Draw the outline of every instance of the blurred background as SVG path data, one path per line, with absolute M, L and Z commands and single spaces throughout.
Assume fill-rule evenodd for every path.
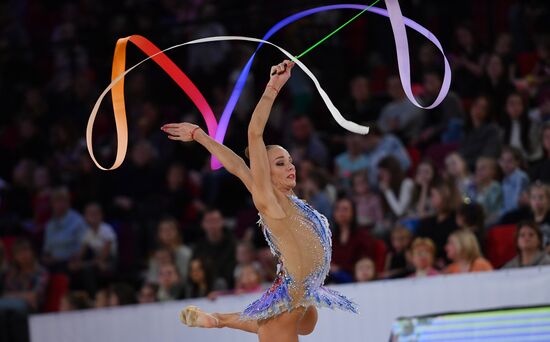
M 130 144 L 126 160 L 119 169 L 107 172 L 97 169 L 86 150 L 85 127 L 94 102 L 110 80 L 112 55 L 117 38 L 142 34 L 161 49 L 196 38 L 219 35 L 241 35 L 260 38 L 279 20 L 305 9 L 327 4 L 316 1 L 258 1 L 159 0 L 90 1 L 13 0 L 0 3 L 0 95 L 2 102 L 0 128 L 0 341 L 28 341 L 27 316 L 36 313 L 77 310 L 203 297 L 210 298 L 263 291 L 274 277 L 275 262 L 256 223 L 258 215 L 244 186 L 224 169 L 211 171 L 208 153 L 196 143 L 171 142 L 159 128 L 165 123 L 189 121 L 206 127 L 197 109 L 155 63 L 144 63 L 126 78 L 125 88 Z M 297 69 L 275 103 L 265 136 L 266 143 L 279 143 L 289 150 L 297 168 L 297 194 L 330 219 L 333 232 L 333 253 L 329 285 L 409 277 L 421 277 L 550 264 L 550 64 L 549 5 L 544 1 L 486 0 L 470 1 L 402 0 L 400 4 L 403 14 L 429 29 L 438 37 L 453 68 L 451 90 L 441 105 L 432 110 L 420 110 L 406 99 L 398 76 L 393 35 L 387 18 L 365 13 L 302 59 L 317 77 L 345 118 L 372 127 L 367 136 L 353 134 L 336 125 L 308 78 Z M 222 42 L 183 47 L 167 53 L 200 89 L 219 119 L 241 69 L 256 48 L 251 42 Z M 284 59 L 280 52 L 266 46 L 259 51 L 230 123 L 225 144 L 244 157 L 248 120 L 267 82 L 269 67 Z M 417 33 L 408 29 L 414 95 L 425 105 L 432 103 L 440 90 L 444 62 L 438 50 Z M 357 13 L 351 10 L 338 10 L 312 15 L 286 27 L 269 40 L 297 55 Z M 116 134 L 110 101 L 104 101 L 94 127 L 94 153 L 103 166 L 112 164 L 116 151 Z M 129 46 L 127 66 L 145 58 L 138 49 Z

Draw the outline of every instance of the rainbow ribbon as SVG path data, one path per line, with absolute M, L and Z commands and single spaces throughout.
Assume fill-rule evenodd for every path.
M 411 102 L 418 107 L 428 109 L 434 108 L 442 102 L 449 90 L 451 79 L 451 70 L 440 43 L 430 31 L 410 19 L 403 17 L 397 0 L 386 0 L 387 11 L 376 7 L 354 4 L 347 4 L 324 6 L 314 8 L 297 13 L 282 20 L 276 24 L 260 39 L 238 36 L 229 36 L 211 37 L 195 40 L 170 47 L 162 51 L 144 37 L 135 35 L 118 40 L 113 60 L 112 81 L 96 101 L 88 122 L 86 135 L 88 150 L 92 159 L 98 168 L 105 170 L 112 170 L 118 168 L 123 161 L 127 150 L 128 136 L 124 96 L 124 77 L 135 68 L 150 59 L 154 60 L 181 88 L 198 108 L 206 122 L 209 135 L 214 137 L 217 142 L 223 142 L 231 116 L 243 89 L 253 61 L 258 50 L 266 43 L 278 49 L 290 59 L 294 60 L 299 67 L 310 77 L 331 114 L 342 127 L 355 133 L 364 134 L 368 133 L 368 127 L 358 125 L 343 118 L 315 77 L 307 67 L 297 59 L 308 52 L 356 18 L 362 13 L 366 11 L 389 17 L 395 40 L 400 78 L 406 95 Z M 241 72 L 235 85 L 218 124 L 209 105 L 200 92 L 187 76 L 166 56 L 163 52 L 186 45 L 226 40 L 252 41 L 260 43 Z M 444 60 L 444 73 L 442 87 L 436 100 L 430 106 L 421 106 L 414 97 L 411 86 L 408 44 L 405 27 L 410 27 L 428 39 L 442 52 Z M 285 26 L 302 18 L 316 13 L 336 9 L 361 9 L 360 13 L 296 57 L 292 56 L 289 52 L 266 40 Z M 102 167 L 97 161 L 93 153 L 92 144 L 93 123 L 102 100 L 111 89 L 117 134 L 117 152 L 114 164 L 109 168 Z M 125 71 L 125 57 L 126 45 L 129 40 L 149 56 Z M 212 169 L 217 169 L 222 166 L 214 156 L 211 162 Z

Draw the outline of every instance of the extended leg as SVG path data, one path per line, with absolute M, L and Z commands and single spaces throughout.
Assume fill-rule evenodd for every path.
M 180 318 L 183 323 L 191 327 L 214 328 L 221 328 L 226 327 L 245 331 L 253 333 L 258 333 L 258 325 L 256 320 L 239 320 L 240 313 L 207 313 L 194 306 L 187 306 L 181 313 Z

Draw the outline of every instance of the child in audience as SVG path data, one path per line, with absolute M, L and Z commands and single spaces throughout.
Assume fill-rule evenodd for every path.
M 356 208 L 357 224 L 360 226 L 371 227 L 375 230 L 378 230 L 378 226 L 382 225 L 384 216 L 382 205 L 382 201 L 379 195 L 371 189 L 368 180 L 367 170 L 362 170 L 353 174 L 352 179 L 352 198 L 356 204 Z
M 412 237 L 411 231 L 399 224 L 391 231 L 391 247 L 389 253 L 387 254 L 385 266 L 384 278 L 395 278 L 402 277 L 410 273 L 408 250 L 411 243 Z
M 503 203 L 502 189 L 499 182 L 497 182 L 497 163 L 493 158 L 485 157 L 480 157 L 476 163 L 476 170 L 474 180 L 470 185 L 468 192 L 469 199 L 482 205 L 484 209 L 486 219 L 485 222 L 486 226 L 490 225 L 496 222 L 499 217 Z
M 499 162 L 504 176 L 502 181 L 503 204 L 500 215 L 502 215 L 518 208 L 523 194 L 527 192 L 529 183 L 529 179 L 526 173 L 520 168 L 523 163 L 523 157 L 521 151 L 514 147 L 506 146 L 502 150 Z
M 436 253 L 435 246 L 432 240 L 428 238 L 416 238 L 413 242 L 411 246 L 411 254 L 412 262 L 416 271 L 408 277 L 423 277 L 437 275 L 440 273 L 433 267 Z
M 503 268 L 511 268 L 536 266 L 550 265 L 550 255 L 544 252 L 542 245 L 542 233 L 537 224 L 532 221 L 525 221 L 518 224 L 516 236 L 516 247 L 518 255 L 508 262 Z
M 356 282 L 369 282 L 376 279 L 376 269 L 373 260 L 367 257 L 364 257 L 357 261 L 354 268 L 355 272 L 354 273 L 354 277 Z

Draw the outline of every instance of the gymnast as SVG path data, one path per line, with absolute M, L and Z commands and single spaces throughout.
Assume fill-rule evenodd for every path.
M 271 68 L 269 81 L 263 94 L 252 115 L 248 129 L 248 147 L 245 153 L 250 161 L 250 167 L 229 148 L 217 142 L 196 125 L 187 122 L 167 124 L 160 128 L 168 134 L 168 139 L 186 142 L 195 141 L 202 145 L 221 162 L 226 169 L 241 180 L 251 194 L 255 206 L 259 213 L 261 228 L 274 256 L 278 259 L 277 276 L 270 288 L 263 293 L 261 297 L 246 307 L 242 312 L 230 313 L 207 313 L 195 306 L 188 306 L 180 314 L 181 322 L 191 327 L 218 328 L 227 327 L 257 334 L 260 342 L 296 342 L 299 335 L 308 335 L 313 331 L 317 322 L 317 308 L 328 307 L 358 313 L 357 305 L 339 293 L 322 285 L 329 271 L 331 256 L 331 232 L 326 218 L 294 194 L 293 189 L 296 185 L 296 171 L 288 151 L 278 145 L 264 145 L 263 134 L 273 103 L 281 89 L 290 77 L 294 63 L 286 60 Z

